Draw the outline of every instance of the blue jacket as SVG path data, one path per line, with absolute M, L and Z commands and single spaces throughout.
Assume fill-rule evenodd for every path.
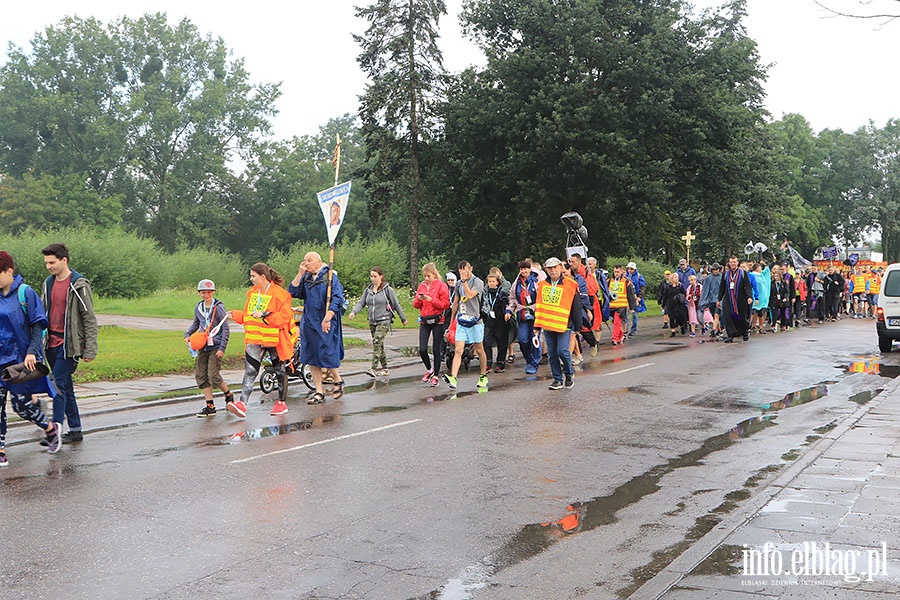
M 626 275 L 632 282 L 635 292 L 635 294 L 640 296 L 635 312 L 639 313 L 647 311 L 644 299 L 644 294 L 646 286 L 646 279 L 641 275 L 637 269 L 635 269 L 634 274 L 629 275 L 626 270 Z
M 602 269 L 595 269 L 595 274 L 599 286 L 600 296 L 598 300 L 601 306 L 602 317 L 605 322 L 610 320 L 609 304 L 611 299 L 608 284 L 608 280 Z
M 23 278 L 16 273 L 9 291 L 6 295 L 0 295 L 0 368 L 22 362 L 29 353 L 42 360 L 41 343 L 42 335 L 48 324 L 48 319 L 43 306 L 36 292 L 29 287 L 25 291 L 25 303 L 24 310 L 19 298 L 19 287 L 25 284 Z M 10 391 L 19 394 L 47 393 L 51 395 L 56 393 L 51 386 L 49 378 L 44 377 L 25 384 L 7 385 Z
M 344 357 L 341 318 L 344 305 L 344 291 L 336 273 L 333 277 L 330 303 L 327 298 L 327 285 L 330 274 L 330 268 L 326 264 L 317 274 L 305 273 L 298 286 L 289 285 L 288 292 L 294 297 L 304 301 L 304 316 L 301 323 L 300 333 L 301 345 L 301 362 L 323 368 L 338 368 Z M 330 330 L 327 334 L 322 331 L 321 324 L 328 309 L 333 311 Z
M 703 280 L 701 294 L 698 306 L 701 310 L 708 308 L 714 309 L 718 301 L 719 293 L 722 283 L 722 273 L 718 275 L 709 275 Z
M 43 306 L 36 292 L 32 289 L 27 289 L 25 295 L 27 313 L 23 309 L 18 296 L 20 286 L 25 283 L 21 275 L 16 274 L 8 294 L 0 296 L 0 366 L 5 366 L 23 361 L 27 354 L 33 354 L 38 357 L 42 357 L 40 345 L 41 334 L 48 324 L 48 319 Z M 38 330 L 37 344 L 34 343 L 34 330 Z
M 688 279 L 690 275 L 696 275 L 696 271 L 692 267 L 688 265 L 687 270 L 682 270 L 679 266 L 675 272 L 677 273 L 680 283 L 686 290 L 689 285 Z
M 509 301 L 506 312 L 515 316 L 518 322 L 529 320 L 534 320 L 534 306 L 536 301 L 538 276 L 533 272 L 528 275 L 523 284 L 522 276 L 517 276 L 511 287 L 509 297 Z

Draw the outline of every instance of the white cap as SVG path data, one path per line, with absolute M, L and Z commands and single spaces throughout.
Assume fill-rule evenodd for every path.
M 626 267 L 626 268 L 631 269 L 636 269 L 637 267 L 635 262 L 629 262 Z
M 452 279 L 456 281 L 457 277 L 454 272 L 448 272 L 445 277 L 448 280 Z
M 198 291 L 206 291 L 208 290 L 215 291 L 215 285 L 213 281 L 209 279 L 202 279 L 198 284 Z
M 558 266 L 563 264 L 559 258 L 555 257 L 552 257 L 547 259 L 544 263 L 544 267 L 547 268 Z

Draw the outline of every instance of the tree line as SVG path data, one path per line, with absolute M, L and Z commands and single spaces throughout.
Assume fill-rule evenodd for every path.
M 325 242 L 325 231 L 314 193 L 332 185 L 331 155 L 336 132 L 343 136 L 342 178 L 354 179 L 353 197 L 341 235 L 356 240 L 390 237 L 409 249 L 409 280 L 416 281 L 422 256 L 466 257 L 476 264 L 510 265 L 523 256 L 558 254 L 566 236 L 558 216 L 573 209 L 584 215 L 592 253 L 673 261 L 684 251 L 680 237 L 688 228 L 698 234 L 691 253 L 712 258 L 741 250 L 747 241 L 790 242 L 807 257 L 834 238 L 849 244 L 880 234 L 887 259 L 900 260 L 900 228 L 896 221 L 899 120 L 849 133 L 829 129 L 816 134 L 800 114 L 771 121 L 763 108 L 765 69 L 743 26 L 744 0 L 698 15 L 686 13 L 682 3 L 663 0 L 472 0 L 462 13 L 465 29 L 487 55 L 486 66 L 448 74 L 442 66 L 439 31 L 446 9 L 442 0 L 377 0 L 357 11 L 368 27 L 358 38 L 360 66 L 370 78 L 357 115 L 335 116 L 315 134 L 279 141 L 270 131 L 280 84 L 255 82 L 222 39 L 202 34 L 187 19 L 171 25 L 163 13 L 103 23 L 91 18 L 70 17 L 37 33 L 27 49 L 12 49 L 0 72 L 0 233 L 62 227 L 120 228 L 156 241 L 165 250 L 212 248 L 237 253 L 250 261 L 303 244 Z

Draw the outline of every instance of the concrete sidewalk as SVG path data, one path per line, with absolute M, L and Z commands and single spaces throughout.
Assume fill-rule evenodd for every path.
M 818 441 L 771 484 L 750 499 L 636 592 L 632 598 L 662 598 L 669 600 L 720 598 L 879 599 L 898 598 L 900 589 L 900 381 L 891 381 L 880 395 L 861 407 Z
M 90 430 L 90 417 L 139 408 L 184 403 L 202 403 L 202 395 L 198 389 L 193 374 L 156 376 L 123 381 L 83 383 L 75 386 L 76 395 L 86 431 Z M 385 348 L 391 370 L 409 368 L 421 364 L 417 351 L 413 353 L 412 348 L 418 348 L 418 329 L 396 329 L 386 339 Z M 366 347 L 347 347 L 341 372 L 342 378 L 366 378 L 364 371 L 369 368 L 372 355 L 371 337 L 368 331 L 360 329 L 345 329 L 345 337 L 355 337 L 367 340 Z M 222 375 L 227 384 L 234 389 L 240 386 L 243 376 L 243 370 L 223 370 Z M 190 324 L 190 320 L 166 319 L 163 328 L 182 331 Z M 107 323 L 139 328 L 131 318 L 117 317 L 115 324 L 108 319 Z M 30 429 L 34 426 L 25 421 L 18 420 L 9 423 L 10 430 L 21 427 Z M 216 391 L 215 397 L 219 408 L 223 408 L 223 393 Z M 304 390 L 303 383 L 291 382 L 291 387 L 299 386 Z M 122 319 L 128 319 L 123 325 Z M 153 399 L 163 395 L 167 397 Z

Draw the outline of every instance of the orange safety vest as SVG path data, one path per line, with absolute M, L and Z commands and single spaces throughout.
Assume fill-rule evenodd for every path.
M 870 276 L 869 282 L 869 293 L 875 295 L 880 293 L 881 282 L 881 278 L 878 274 Z
M 627 286 L 629 281 L 624 275 L 621 280 L 612 279 L 609 283 L 609 288 L 611 300 L 610 303 L 610 308 L 614 309 L 628 307 Z
M 277 284 L 271 283 L 267 290 L 254 286 L 247 291 L 247 299 L 244 311 L 232 311 L 233 318 L 244 325 L 245 345 L 254 344 L 264 347 L 276 348 L 279 358 L 283 360 L 290 358 L 293 352 L 292 338 L 295 330 L 291 305 L 291 296 L 286 290 Z M 255 311 L 271 312 L 265 322 L 252 316 Z
M 562 282 L 555 285 L 548 280 L 538 282 L 534 327 L 552 332 L 563 333 L 569 328 L 568 324 L 574 298 L 579 294 L 578 283 L 573 279 L 563 276 Z
M 861 293 L 866 293 L 866 276 L 859 274 L 853 276 L 853 283 L 854 287 L 853 292 L 854 294 Z

